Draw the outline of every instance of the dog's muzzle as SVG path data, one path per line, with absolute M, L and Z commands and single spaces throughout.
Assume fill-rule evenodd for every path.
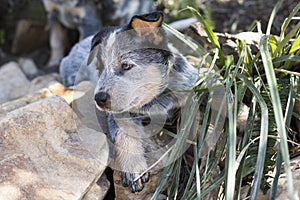
M 108 93 L 104 92 L 99 92 L 95 94 L 94 99 L 97 105 L 98 106 L 103 109 L 109 109 L 111 106 L 110 95 Z

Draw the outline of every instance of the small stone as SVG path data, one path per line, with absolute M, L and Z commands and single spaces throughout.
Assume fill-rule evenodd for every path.
M 26 58 L 20 58 L 18 61 L 19 64 L 22 70 L 26 75 L 27 77 L 31 78 L 38 74 L 39 71 L 36 65 L 32 59 Z
M 0 104 L 20 97 L 26 95 L 24 94 L 28 94 L 29 90 L 30 83 L 16 62 L 10 62 L 0 67 L 0 92 L 1 90 L 0 97 Z

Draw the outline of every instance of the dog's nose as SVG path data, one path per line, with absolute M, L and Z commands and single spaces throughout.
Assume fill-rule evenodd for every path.
M 110 99 L 110 97 L 108 93 L 104 92 L 99 92 L 98 94 L 97 92 L 94 98 L 94 99 L 99 107 L 107 107 L 108 103 Z

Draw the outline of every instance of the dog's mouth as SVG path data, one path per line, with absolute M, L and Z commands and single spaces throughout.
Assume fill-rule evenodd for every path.
M 101 111 L 105 111 L 105 112 L 118 114 L 119 113 L 123 113 L 125 112 L 138 110 L 140 107 L 141 99 L 138 97 L 137 96 L 134 100 L 129 103 L 129 106 L 122 108 L 118 109 L 115 107 L 111 108 L 113 107 L 100 107 L 95 101 L 96 108 Z
M 117 114 L 126 112 L 130 110 L 131 108 L 131 106 L 127 108 L 123 109 L 114 109 L 106 107 L 101 107 L 96 104 L 98 103 L 95 103 L 96 107 L 98 110 L 110 113 Z
M 104 111 L 110 113 L 121 113 L 122 111 L 113 110 L 110 108 L 104 107 L 100 107 L 95 101 L 96 108 L 101 111 Z

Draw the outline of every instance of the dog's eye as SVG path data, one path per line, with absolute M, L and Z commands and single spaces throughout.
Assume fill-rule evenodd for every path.
M 123 70 L 129 70 L 135 66 L 132 64 L 124 63 L 123 62 L 121 66 Z

